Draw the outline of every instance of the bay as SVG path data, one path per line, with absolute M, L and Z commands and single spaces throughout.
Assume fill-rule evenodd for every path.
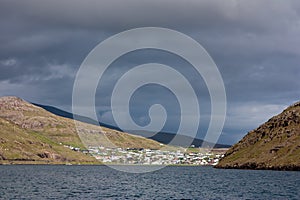
M 274 171 L 215 169 L 211 167 L 169 166 L 157 171 L 139 174 L 135 174 L 118 171 L 106 166 L 78 166 L 48 165 L 2 165 L 0 168 L 0 199 L 300 199 L 300 172 Z

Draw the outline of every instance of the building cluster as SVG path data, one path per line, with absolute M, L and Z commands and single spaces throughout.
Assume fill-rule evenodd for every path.
M 129 148 L 125 149 L 119 148 L 95 147 L 90 147 L 87 151 L 91 154 L 97 159 L 104 163 L 111 164 L 130 164 L 153 165 L 170 165 L 174 164 L 174 165 L 178 164 L 201 165 L 216 165 L 221 157 L 224 155 L 208 152 L 191 152 L 178 150 L 176 151 L 158 150 L 146 149 L 140 148 L 142 149 Z

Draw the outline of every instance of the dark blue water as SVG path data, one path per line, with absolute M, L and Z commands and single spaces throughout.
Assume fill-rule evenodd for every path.
M 105 166 L 48 166 L 13 165 L 9 166 L 0 166 L 0 199 L 300 199 L 300 172 L 230 170 L 216 169 L 209 167 L 167 167 L 161 170 L 149 173 L 139 174 L 133 174 L 117 171 Z

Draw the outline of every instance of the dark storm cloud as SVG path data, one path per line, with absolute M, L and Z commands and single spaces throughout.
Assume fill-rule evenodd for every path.
M 270 0 L 238 1 L 233 0 L 179 1 L 170 0 L 160 1 L 141 1 L 137 0 L 123 1 L 20 1 L 9 0 L 0 2 L 0 95 L 14 95 L 22 97 L 30 101 L 53 105 L 64 108 L 70 109 L 72 89 L 75 74 L 84 58 L 97 44 L 113 34 L 131 28 L 149 26 L 156 26 L 170 28 L 180 31 L 192 37 L 205 47 L 216 63 L 223 77 L 227 93 L 228 103 L 228 114 L 223 135 L 221 141 L 232 143 L 237 141 L 244 134 L 278 112 L 284 107 L 299 99 L 300 55 L 300 4 L 297 0 L 293 1 L 275 1 Z M 110 85 L 114 79 L 119 76 L 121 69 L 126 69 L 134 63 L 139 63 L 147 60 L 147 55 L 142 55 L 138 58 L 134 57 L 122 60 L 119 68 L 115 68 L 108 76 L 106 84 Z M 103 104 L 98 106 L 103 114 L 103 119 L 110 119 L 108 89 L 103 89 L 97 95 Z M 163 62 L 175 63 L 167 61 L 157 53 L 152 56 Z M 201 97 L 205 105 L 208 98 L 207 93 Z M 140 96 L 140 102 L 148 98 L 146 94 Z M 141 109 L 135 108 L 138 116 L 142 116 Z M 205 88 L 201 83 L 198 87 L 201 92 Z M 191 80 L 197 82 L 193 75 L 189 75 Z M 141 122 L 148 120 L 140 117 Z

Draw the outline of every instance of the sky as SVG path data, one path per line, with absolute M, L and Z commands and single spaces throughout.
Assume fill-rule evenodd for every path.
M 204 47 L 216 64 L 224 81 L 227 99 L 227 114 L 223 130 L 219 139 L 220 143 L 232 144 L 237 142 L 248 132 L 282 111 L 286 107 L 300 99 L 300 2 L 296 0 L 275 1 L 271 0 L 226 0 L 199 0 L 195 1 L 163 0 L 142 1 L 138 0 L 94 1 L 64 1 L 0 0 L 0 96 L 14 95 L 35 103 L 51 105 L 71 112 L 73 83 L 79 67 L 91 50 L 110 36 L 129 29 L 143 27 L 163 27 L 182 32 L 197 41 Z M 186 76 L 195 90 L 200 103 L 201 122 L 197 137 L 202 138 L 207 128 L 211 114 L 209 93 L 203 79 L 197 75 L 186 61 L 171 53 L 152 49 L 127 53 L 113 62 L 99 83 L 96 94 L 96 108 L 99 120 L 105 123 L 115 124 L 112 114 L 110 99 L 114 85 L 125 72 L 135 66 L 151 62 L 161 63 L 174 67 Z M 176 132 L 180 119 L 179 104 L 174 95 L 166 88 L 153 84 L 137 89 L 130 102 L 130 111 L 135 123 L 145 126 L 149 123 L 148 111 L 151 105 L 158 103 L 164 106 L 168 115 L 163 131 Z

